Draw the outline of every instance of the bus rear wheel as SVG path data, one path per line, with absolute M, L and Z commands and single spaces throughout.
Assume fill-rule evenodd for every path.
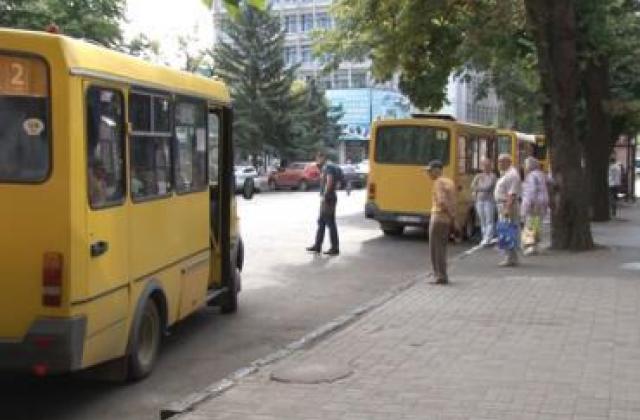
M 220 311 L 224 314 L 229 314 L 237 312 L 238 308 L 238 296 L 240 289 L 240 272 L 237 267 L 233 267 L 233 275 L 232 279 L 228 282 L 227 289 L 224 294 L 221 298 L 220 305 Z
M 130 380 L 139 380 L 144 378 L 150 374 L 156 364 L 160 349 L 162 334 L 162 322 L 159 310 L 153 299 L 149 298 L 146 302 L 139 319 L 136 323 L 131 350 L 129 357 L 129 368 L 128 375 Z
M 400 225 L 386 224 L 381 224 L 381 228 L 385 236 L 400 236 L 403 234 L 404 230 L 404 226 Z
M 462 235 L 464 240 L 467 241 L 472 242 L 476 241 L 479 234 L 480 228 L 479 230 L 478 225 L 476 222 L 476 214 L 472 211 L 467 218 L 462 230 Z

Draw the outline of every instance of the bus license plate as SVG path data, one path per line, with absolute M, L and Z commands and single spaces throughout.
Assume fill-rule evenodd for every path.
M 407 223 L 421 223 L 421 218 L 417 216 L 398 216 L 397 219 L 398 222 Z

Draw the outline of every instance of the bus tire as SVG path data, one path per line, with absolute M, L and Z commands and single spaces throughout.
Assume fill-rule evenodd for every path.
M 159 354 L 162 337 L 162 321 L 159 309 L 153 298 L 149 297 L 146 301 L 143 309 L 135 323 L 131 346 L 131 350 L 128 357 L 128 379 L 134 381 L 140 380 L 148 376 L 152 371 L 156 363 Z
M 238 309 L 238 297 L 240 286 L 240 272 L 235 266 L 233 269 L 233 278 L 228 283 L 227 290 L 222 297 L 220 303 L 220 309 L 223 314 L 229 314 L 236 313 Z
M 236 265 L 239 271 L 242 272 L 244 264 L 244 255 L 245 257 L 244 248 L 244 244 L 241 238 L 238 242 L 238 247 L 236 261 Z
M 404 230 L 404 226 L 400 225 L 386 224 L 382 224 L 381 228 L 385 236 L 400 236 L 403 234 Z
M 471 211 L 468 216 L 461 233 L 462 233 L 463 240 L 471 242 L 476 241 L 479 230 L 476 221 L 476 215 L 474 211 Z
M 243 197 L 248 200 L 252 199 L 254 195 L 255 191 L 255 188 L 253 179 L 249 178 L 247 179 L 246 179 L 243 185 Z

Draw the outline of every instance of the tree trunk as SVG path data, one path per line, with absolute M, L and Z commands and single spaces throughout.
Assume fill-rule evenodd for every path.
M 605 108 L 605 104 L 609 97 L 609 63 L 606 57 L 594 57 L 588 62 L 584 75 L 584 82 L 586 99 L 588 128 L 585 143 L 585 151 L 586 165 L 590 188 L 590 198 L 592 213 L 592 221 L 606 221 L 610 219 L 608 184 L 608 159 L 611 152 L 611 145 L 612 129 L 610 116 Z
M 547 138 L 551 139 L 552 169 L 557 194 L 552 213 L 552 247 L 556 249 L 585 250 L 593 247 L 588 210 L 588 197 L 584 189 L 584 170 L 582 166 L 583 149 L 576 136 L 576 110 L 578 86 L 578 76 L 576 34 L 576 18 L 573 0 L 525 0 L 528 22 L 534 35 L 537 49 L 543 90 L 546 95 L 549 116 L 545 119 L 545 131 Z

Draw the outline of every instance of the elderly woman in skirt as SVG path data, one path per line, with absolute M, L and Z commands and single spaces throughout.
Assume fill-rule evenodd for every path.
M 541 240 L 542 230 L 542 222 L 546 214 L 549 203 L 549 198 L 547 186 L 547 178 L 544 172 L 541 170 L 539 161 L 533 157 L 528 157 L 525 161 L 525 178 L 523 185 L 522 207 L 521 208 L 524 225 L 522 244 L 525 255 L 535 255 L 538 251 L 538 246 Z

